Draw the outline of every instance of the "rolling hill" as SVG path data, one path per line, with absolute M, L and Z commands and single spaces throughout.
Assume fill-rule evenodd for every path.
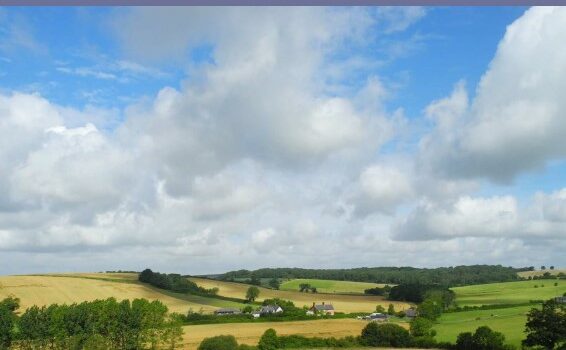
M 394 304 L 396 311 L 408 309 L 411 305 L 409 303 L 390 301 L 386 300 L 382 297 L 374 296 L 352 295 L 330 294 L 321 294 L 303 293 L 296 291 L 276 290 L 259 287 L 260 291 L 258 301 L 271 298 L 279 298 L 293 301 L 297 307 L 310 306 L 314 302 L 320 303 L 321 302 L 332 303 L 338 312 L 372 312 L 378 304 L 387 308 L 390 303 Z M 190 280 L 205 288 L 219 288 L 218 294 L 222 296 L 237 298 L 245 298 L 246 290 L 251 286 L 243 283 L 230 282 L 208 279 L 191 277 Z

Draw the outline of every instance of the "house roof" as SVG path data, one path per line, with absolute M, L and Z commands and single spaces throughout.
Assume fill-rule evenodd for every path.
M 280 307 L 276 305 L 265 305 L 267 306 L 262 306 L 260 309 L 260 313 L 273 313 L 277 311 Z
M 216 310 L 215 309 L 215 313 L 240 313 L 240 311 L 239 309 L 231 308 L 221 308 Z
M 332 304 L 321 304 L 319 305 L 315 305 L 314 308 L 319 311 L 329 311 L 334 310 L 334 308 Z
M 417 315 L 417 311 L 414 309 L 407 309 L 409 310 L 405 310 L 405 315 L 408 317 L 416 317 Z

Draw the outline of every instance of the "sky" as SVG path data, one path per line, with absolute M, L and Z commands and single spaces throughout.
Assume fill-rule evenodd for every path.
M 566 54 L 566 8 L 486 7 L 320 7 L 48 8 L 0 7 L 0 274 L 77 271 L 140 270 L 149 267 L 157 271 L 200 274 L 266 267 L 342 268 L 368 266 L 409 266 L 428 267 L 485 264 L 512 266 L 566 266 Z

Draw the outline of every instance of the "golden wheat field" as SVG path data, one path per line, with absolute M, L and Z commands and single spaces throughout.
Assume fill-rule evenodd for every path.
M 548 269 L 546 270 L 530 271 L 526 271 L 518 272 L 517 274 L 521 277 L 525 278 L 537 276 L 541 276 L 545 273 L 547 272 L 551 274 L 552 275 L 556 275 L 560 273 L 562 273 L 566 274 L 566 269 L 554 269 L 552 270 Z
M 309 337 L 336 337 L 355 336 L 360 335 L 362 329 L 368 322 L 352 319 L 331 319 L 327 320 L 303 321 L 286 322 L 252 323 L 226 324 L 202 325 L 183 326 L 184 333 L 183 340 L 183 348 L 192 350 L 197 349 L 199 343 L 205 338 L 217 335 L 228 334 L 234 335 L 239 343 L 255 345 L 261 336 L 267 329 L 272 328 L 276 330 L 279 335 L 299 335 Z
M 99 274 L 84 274 L 86 278 L 78 278 L 80 275 L 73 274 L 66 277 L 58 276 L 0 276 L 0 299 L 10 296 L 15 296 L 21 299 L 21 311 L 33 305 L 41 306 L 56 303 L 75 303 L 113 297 L 119 300 L 126 299 L 145 298 L 149 300 L 159 300 L 168 306 L 170 311 L 185 313 L 190 307 L 196 310 L 203 309 L 210 312 L 217 307 L 195 303 L 166 295 L 144 285 L 135 283 L 124 283 L 102 280 L 94 278 L 120 278 L 114 274 L 103 275 Z M 129 278 L 127 275 L 122 277 Z
M 388 301 L 381 297 L 375 296 L 344 295 L 332 294 L 316 294 L 276 290 L 258 287 L 260 290 L 258 301 L 271 298 L 279 298 L 292 301 L 296 306 L 301 307 L 304 305 L 309 306 L 314 302 L 321 303 L 321 302 L 332 303 L 337 312 L 372 312 L 377 305 L 383 305 L 386 309 L 391 302 L 397 311 L 408 309 L 412 305 L 402 302 Z M 218 294 L 223 296 L 239 298 L 244 298 L 249 285 L 232 282 L 228 282 L 199 278 L 189 278 L 198 285 L 207 288 L 219 288 Z

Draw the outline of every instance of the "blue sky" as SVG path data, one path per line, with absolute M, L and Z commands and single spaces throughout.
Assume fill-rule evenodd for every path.
M 0 160 L 6 165 L 0 173 L 0 252 L 15 264 L 0 264 L 0 273 L 76 270 L 135 269 L 146 267 L 138 252 L 154 260 L 150 266 L 190 273 L 217 272 L 229 269 L 282 266 L 337 267 L 377 265 L 435 266 L 478 263 L 566 265 L 562 252 L 566 230 L 566 133 L 566 120 L 560 111 L 563 103 L 558 93 L 566 80 L 566 68 L 556 44 L 563 42 L 564 9 L 515 7 L 343 8 L 11 8 L 0 8 L 0 137 Z M 329 243 L 328 254 L 321 258 L 311 253 L 319 239 Z M 410 261 L 390 252 L 399 249 L 413 253 Z M 92 255 L 97 263 L 77 263 L 78 256 Z M 436 248 L 428 253 L 419 248 L 425 242 L 433 242 Z M 343 258 L 343 246 L 356 253 Z M 231 258 L 216 259 L 223 252 L 229 252 Z M 485 245 L 499 247 L 486 253 Z

